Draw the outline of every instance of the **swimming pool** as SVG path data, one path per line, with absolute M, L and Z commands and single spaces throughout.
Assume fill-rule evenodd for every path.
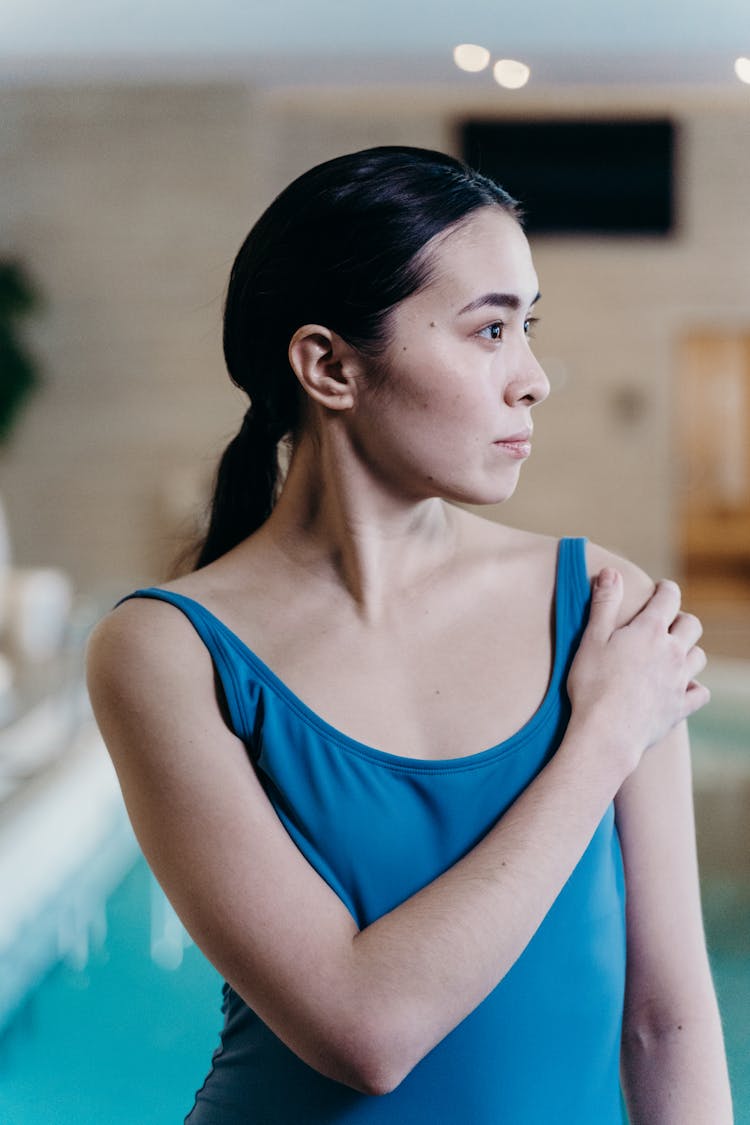
M 150 918 L 151 878 L 143 860 L 138 861 L 107 903 L 107 940 L 92 949 L 86 966 L 59 963 L 30 996 L 0 1040 L 0 1121 L 5 1125 L 165 1125 L 182 1121 L 206 1072 L 220 1027 L 220 979 L 194 946 L 187 947 L 179 967 L 163 969 L 152 959 Z

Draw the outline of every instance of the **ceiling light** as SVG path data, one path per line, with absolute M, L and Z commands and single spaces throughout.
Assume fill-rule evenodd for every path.
M 510 89 L 517 89 L 522 87 L 528 82 L 530 75 L 530 68 L 520 61 L 509 59 L 500 59 L 494 64 L 493 73 L 496 82 L 503 87 Z
M 473 44 L 462 44 L 455 47 L 453 53 L 455 64 L 461 69 L 468 72 L 479 72 L 486 68 L 490 60 L 490 51 L 483 47 Z
M 739 80 L 750 85 L 750 58 L 746 57 L 740 57 L 736 59 L 734 66 L 735 72 Z

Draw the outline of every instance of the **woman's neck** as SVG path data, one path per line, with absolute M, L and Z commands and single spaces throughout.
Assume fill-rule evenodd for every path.
M 332 440 L 319 445 L 307 436 L 301 439 L 294 451 L 282 491 L 271 517 L 257 534 L 288 561 L 349 594 L 361 616 L 376 621 L 399 594 L 426 581 L 455 555 L 460 522 L 459 513 L 439 498 L 413 499 L 395 495 L 383 486 L 360 461 Z

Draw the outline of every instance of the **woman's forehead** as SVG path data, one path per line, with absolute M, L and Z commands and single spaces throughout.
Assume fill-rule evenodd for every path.
M 527 239 L 518 223 L 498 207 L 484 207 L 462 222 L 436 238 L 434 246 L 428 251 L 431 262 L 430 281 L 422 292 L 427 296 L 445 299 L 462 308 L 481 293 L 494 291 L 518 294 L 522 302 L 531 303 L 538 292 L 538 283 Z

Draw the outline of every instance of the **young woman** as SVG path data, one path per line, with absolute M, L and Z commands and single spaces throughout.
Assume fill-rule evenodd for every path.
M 621 1120 L 619 1070 L 633 1123 L 723 1125 L 732 1119 L 721 1033 L 701 928 L 685 717 L 707 702 L 698 620 L 680 611 L 680 591 L 586 541 L 535 535 L 485 521 L 450 502 L 496 503 L 512 495 L 530 448 L 531 412 L 549 388 L 529 343 L 539 285 L 515 204 L 499 187 L 440 152 L 382 147 L 333 160 L 303 175 L 279 196 L 251 231 L 234 264 L 226 302 L 224 344 L 229 373 L 252 403 L 220 466 L 209 531 L 193 573 L 130 597 L 100 624 L 89 647 L 91 697 L 145 855 L 195 940 L 225 977 L 223 1039 L 187 1120 L 193 1125 L 466 1122 L 476 1125 L 603 1125 Z M 283 438 L 292 453 L 283 484 L 277 489 L 277 453 Z

